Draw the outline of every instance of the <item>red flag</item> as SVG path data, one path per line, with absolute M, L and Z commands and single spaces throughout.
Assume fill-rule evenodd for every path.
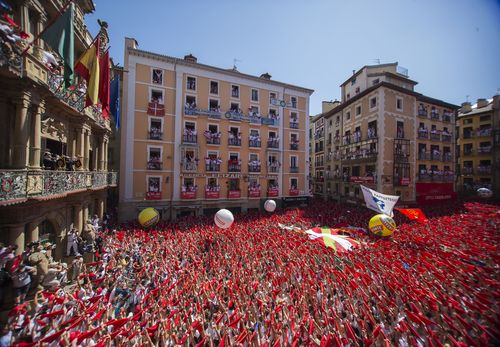
M 86 332 L 79 335 L 77 339 L 78 344 L 81 344 L 84 339 L 92 337 L 97 331 L 101 329 L 100 325 L 99 327 L 96 328 Z
M 55 341 L 57 339 L 64 333 L 66 329 L 64 329 L 55 333 L 40 340 L 39 342 L 46 343 L 51 343 Z
M 110 76 L 109 49 L 100 57 L 99 62 L 100 66 L 99 85 L 99 91 L 98 97 L 101 103 L 102 107 L 102 115 L 106 120 L 109 116 L 109 107 L 110 85 Z
M 406 209 L 400 208 L 396 208 L 396 210 L 397 210 L 412 220 L 416 220 L 416 221 L 421 224 L 425 224 L 429 221 L 425 215 L 421 209 L 417 208 Z
M 99 48 L 100 42 L 98 37 L 90 48 L 82 55 L 75 65 L 74 70 L 77 73 L 84 79 L 87 81 L 87 95 L 86 102 L 85 106 L 96 105 L 98 102 L 100 73 L 99 54 Z

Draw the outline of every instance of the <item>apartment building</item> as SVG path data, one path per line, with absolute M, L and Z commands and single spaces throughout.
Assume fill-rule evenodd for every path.
M 490 99 L 478 99 L 476 103 L 472 105 L 469 101 L 464 103 L 458 113 L 456 124 L 457 128 L 457 168 L 458 174 L 457 191 L 463 195 L 476 194 L 477 189 L 483 187 L 491 189 L 497 194 L 500 190 L 500 177 L 497 169 L 500 164 L 500 96 L 497 95 Z
M 329 198 L 354 202 L 363 199 L 359 185 L 362 184 L 383 193 L 397 195 L 404 204 L 427 203 L 455 198 L 454 181 L 455 176 L 454 169 L 455 150 L 454 141 L 454 116 L 457 106 L 415 92 L 414 88 L 417 83 L 408 77 L 407 70 L 402 68 L 396 63 L 364 66 L 341 85 L 341 103 L 330 111 L 322 114 L 325 126 L 326 146 L 325 174 L 326 180 L 325 190 Z
M 309 194 L 307 179 L 309 168 L 306 164 L 308 144 L 309 98 L 313 90 L 275 81 L 267 73 L 260 76 L 251 76 L 232 69 L 224 69 L 199 63 L 192 54 L 181 59 L 141 50 L 134 39 L 127 38 L 125 45 L 123 95 L 121 140 L 120 219 L 134 218 L 142 207 L 151 206 L 157 208 L 165 219 L 186 215 L 210 214 L 220 208 L 228 208 L 237 211 L 260 208 L 267 197 L 286 204 L 305 200 Z
M 48 22 L 64 10 L 61 1 L 10 1 L 4 5 L 10 7 L 13 15 L 10 19 L 19 26 L 0 18 L 3 32 L 21 30 L 28 34 L 27 39 L 7 38 L 3 34 L 0 38 L 0 117 L 3 123 L 0 132 L 0 241 L 7 245 L 16 244 L 20 254 L 28 243 L 34 241 L 48 242 L 57 245 L 53 257 L 60 259 L 66 251 L 66 235 L 70 229 L 75 228 L 80 232 L 85 228 L 86 221 L 96 213 L 101 218 L 105 210 L 108 190 L 116 185 L 116 173 L 108 172 L 107 146 L 111 132 L 109 121 L 98 106 L 85 107 L 86 86 L 77 78 L 67 89 L 63 85 L 62 59 L 42 39 L 38 39 L 29 49 L 27 45 L 46 27 Z M 79 57 L 90 45 L 92 38 L 84 23 L 84 15 L 94 11 L 94 4 L 89 0 L 75 2 L 72 24 L 74 32 L 74 56 Z M 103 35 L 102 48 L 106 50 L 107 38 L 104 27 L 99 35 Z

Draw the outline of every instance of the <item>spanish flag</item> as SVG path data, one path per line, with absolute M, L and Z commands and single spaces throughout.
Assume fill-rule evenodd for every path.
M 87 81 L 87 93 L 86 106 L 94 105 L 98 104 L 99 88 L 100 63 L 99 58 L 99 38 L 97 38 L 90 48 L 85 52 L 77 62 L 74 71 Z

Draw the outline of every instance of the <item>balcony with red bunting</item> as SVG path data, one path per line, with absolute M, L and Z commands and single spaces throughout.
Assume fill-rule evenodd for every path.
M 145 199 L 148 200 L 161 200 L 162 198 L 162 192 L 157 192 L 149 191 L 151 192 L 146 192 Z
M 292 196 L 298 196 L 299 194 L 299 190 L 297 189 L 293 189 L 293 188 L 289 190 L 289 195 Z
M 228 193 L 227 197 L 230 199 L 237 199 L 241 198 L 241 191 L 239 190 L 229 190 Z

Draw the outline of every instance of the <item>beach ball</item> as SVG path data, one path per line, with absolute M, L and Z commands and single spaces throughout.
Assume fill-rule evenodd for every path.
M 268 212 L 274 212 L 277 206 L 275 201 L 270 199 L 270 200 L 265 201 L 264 205 L 264 209 Z
M 215 224 L 220 228 L 225 229 L 226 229 L 230 227 L 234 221 L 234 217 L 232 213 L 229 210 L 225 209 L 221 209 L 215 214 L 214 219 Z
M 387 215 L 383 214 L 379 214 L 372 217 L 369 222 L 369 230 L 374 234 L 378 236 L 386 237 L 392 235 L 396 229 L 396 223 L 392 218 Z
M 484 187 L 483 188 L 479 188 L 477 191 L 478 195 L 483 198 L 489 198 L 493 196 L 493 192 L 489 189 Z
M 160 217 L 159 212 L 155 209 L 150 207 L 144 209 L 139 213 L 138 217 L 138 221 L 140 225 L 146 228 L 150 227 L 154 225 L 159 221 Z

